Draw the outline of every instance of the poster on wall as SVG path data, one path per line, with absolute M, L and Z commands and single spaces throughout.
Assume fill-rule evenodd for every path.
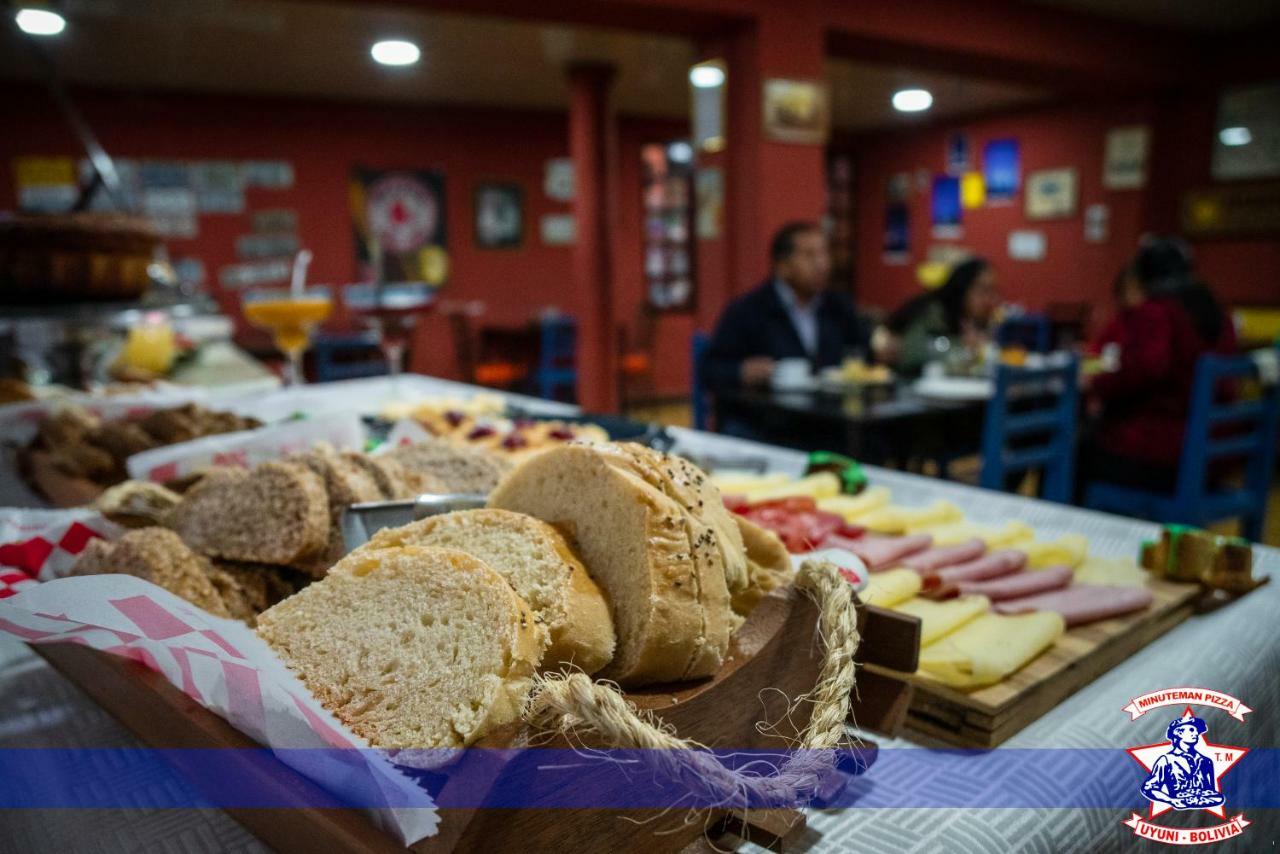
M 1112 128 L 1107 132 L 1104 153 L 1103 187 L 1110 190 L 1137 189 L 1145 186 L 1147 177 L 1147 165 L 1149 145 L 1149 127 L 1140 125 Z
M 442 285 L 448 274 L 445 209 L 445 186 L 443 173 L 431 170 L 380 170 L 357 167 L 353 170 L 349 194 L 356 241 L 357 263 L 361 278 L 367 281 L 374 280 L 379 260 L 383 280 L 392 282 L 421 281 L 434 286 Z
M 1033 262 L 1043 261 L 1047 253 L 1047 238 L 1045 232 L 1038 230 L 1013 230 L 1008 234 L 1007 248 L 1010 259 Z
M 521 187 L 514 183 L 488 183 L 478 185 L 475 191 L 475 239 L 478 247 L 484 249 L 506 249 L 519 247 L 523 241 L 524 227 L 523 194 Z
M 958 176 L 970 171 L 971 165 L 968 134 L 958 132 L 948 135 L 946 146 L 946 174 Z
M 572 201 L 574 194 L 574 168 L 572 159 L 567 157 L 548 159 L 544 165 L 544 172 L 543 189 L 547 197 L 559 201 Z
M 544 244 L 550 246 L 568 246 L 574 244 L 576 240 L 576 221 L 573 214 L 545 214 L 540 218 L 539 225 L 541 239 Z
M 1028 175 L 1025 199 L 1025 216 L 1032 220 L 1058 219 L 1072 217 L 1076 212 L 1078 191 L 1076 170 L 1072 168 L 1059 168 L 1032 172 Z
M 960 180 L 954 176 L 938 175 L 934 177 L 930 209 L 931 213 L 932 235 L 938 239 L 959 238 L 962 234 L 962 210 Z
M 887 264 L 899 265 L 907 263 L 910 257 L 909 226 L 909 209 L 904 203 L 890 201 L 886 206 L 883 251 L 883 261 Z
M 975 171 L 965 172 L 961 177 L 961 199 L 964 209 L 977 209 L 982 207 L 986 200 L 986 186 L 982 173 Z
M 1018 140 L 1012 139 L 1002 139 L 986 142 L 983 153 L 983 169 L 987 202 L 996 204 L 1009 203 L 1017 194 L 1020 182 L 1020 152 Z

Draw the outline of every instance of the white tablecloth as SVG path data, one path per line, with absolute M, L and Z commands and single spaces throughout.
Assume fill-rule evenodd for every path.
M 1272 583 L 1217 611 L 1194 617 L 1071 697 L 1009 741 L 1007 748 L 1122 748 L 1160 740 L 1152 719 L 1165 717 L 1162 711 L 1133 724 L 1121 708 L 1137 695 L 1161 688 L 1193 685 L 1235 694 L 1256 710 L 1246 723 L 1213 734 L 1215 741 L 1255 748 L 1280 746 L 1280 637 L 1275 628 L 1280 609 L 1280 583 Z M 804 845 L 816 850 L 859 852 L 1100 852 L 1130 850 L 1140 843 L 1122 823 L 1128 812 L 1117 809 L 856 809 L 811 811 Z M 261 851 L 265 848 L 224 814 L 213 810 L 139 810 L 0 812 L 0 851 Z M 0 748 L 128 746 L 140 743 L 21 644 L 0 639 Z M 1034 527 L 1042 540 L 1073 532 L 1088 535 L 1093 553 L 1105 556 L 1135 555 L 1139 543 L 1157 530 L 1150 524 L 879 469 L 869 469 L 870 481 L 890 487 L 898 504 L 921 504 L 944 498 L 957 502 L 972 520 L 991 524 L 1019 518 Z M 679 448 L 696 454 L 767 458 L 772 467 L 795 472 L 804 463 L 802 454 L 674 429 Z M 1280 834 L 1280 811 L 1245 810 L 1253 824 L 1241 838 L 1209 847 L 1210 851 L 1272 851 Z M 1280 575 L 1280 549 L 1256 548 L 1258 571 Z M 923 741 L 909 734 L 901 739 L 877 740 L 886 750 L 917 749 Z M 894 779 L 894 785 L 927 786 L 927 762 L 918 781 Z M 137 781 L 140 805 L 145 806 L 148 781 Z M 970 780 L 979 789 L 991 781 Z

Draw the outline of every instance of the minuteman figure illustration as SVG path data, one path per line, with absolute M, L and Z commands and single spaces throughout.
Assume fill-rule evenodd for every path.
M 1207 725 L 1203 719 L 1189 715 L 1171 721 L 1165 733 L 1171 745 L 1170 751 L 1158 757 L 1151 769 L 1150 775 L 1141 788 L 1143 795 L 1151 801 L 1169 804 L 1176 810 L 1198 809 L 1223 805 L 1224 797 L 1216 789 L 1214 766 L 1210 758 L 1197 750 L 1201 735 L 1207 731 Z

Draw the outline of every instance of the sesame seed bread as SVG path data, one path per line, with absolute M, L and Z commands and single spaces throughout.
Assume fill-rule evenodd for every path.
M 614 465 L 598 445 L 567 444 L 530 457 L 507 475 L 490 496 L 490 506 L 529 514 L 560 528 L 610 600 L 618 643 L 613 660 L 600 674 L 629 686 L 708 676 L 720 667 L 728 645 L 729 606 L 723 571 L 709 556 L 717 547 L 682 506 L 624 466 Z M 724 613 L 708 614 L 708 600 Z M 700 591 L 718 588 L 718 592 L 708 597 Z
M 136 576 L 159 586 L 216 616 L 227 617 L 231 615 L 208 576 L 206 561 L 190 549 L 174 532 L 157 526 L 128 532 L 114 542 L 98 539 L 91 540 L 81 552 L 71 570 L 71 576 L 117 573 Z
M 329 503 L 322 479 L 306 467 L 292 462 L 266 462 L 249 471 L 231 468 L 213 469 L 191 488 L 168 516 L 167 523 L 188 545 L 204 555 L 234 560 L 282 565 L 290 565 L 304 562 L 324 549 L 329 541 L 330 525 Z
M 541 658 L 544 669 L 572 666 L 592 675 L 613 658 L 615 638 L 609 607 L 604 595 L 558 531 L 546 523 L 526 515 L 498 509 L 480 509 L 433 516 L 402 527 L 379 530 L 361 551 L 415 545 L 454 548 L 471 554 L 504 576 L 533 610 L 536 618 L 548 629 L 549 647 Z
M 392 749 L 463 747 L 491 729 L 519 718 L 545 639 L 529 608 L 502 576 L 473 556 L 454 550 L 408 546 L 351 553 L 333 572 L 258 616 L 257 631 L 327 708 L 372 746 Z

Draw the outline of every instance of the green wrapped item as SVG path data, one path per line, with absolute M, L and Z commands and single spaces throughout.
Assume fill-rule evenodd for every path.
M 836 474 L 841 484 L 841 491 L 846 494 L 857 494 L 867 486 L 867 477 L 860 464 L 852 458 L 829 451 L 813 451 L 808 454 L 807 474 L 824 471 Z

